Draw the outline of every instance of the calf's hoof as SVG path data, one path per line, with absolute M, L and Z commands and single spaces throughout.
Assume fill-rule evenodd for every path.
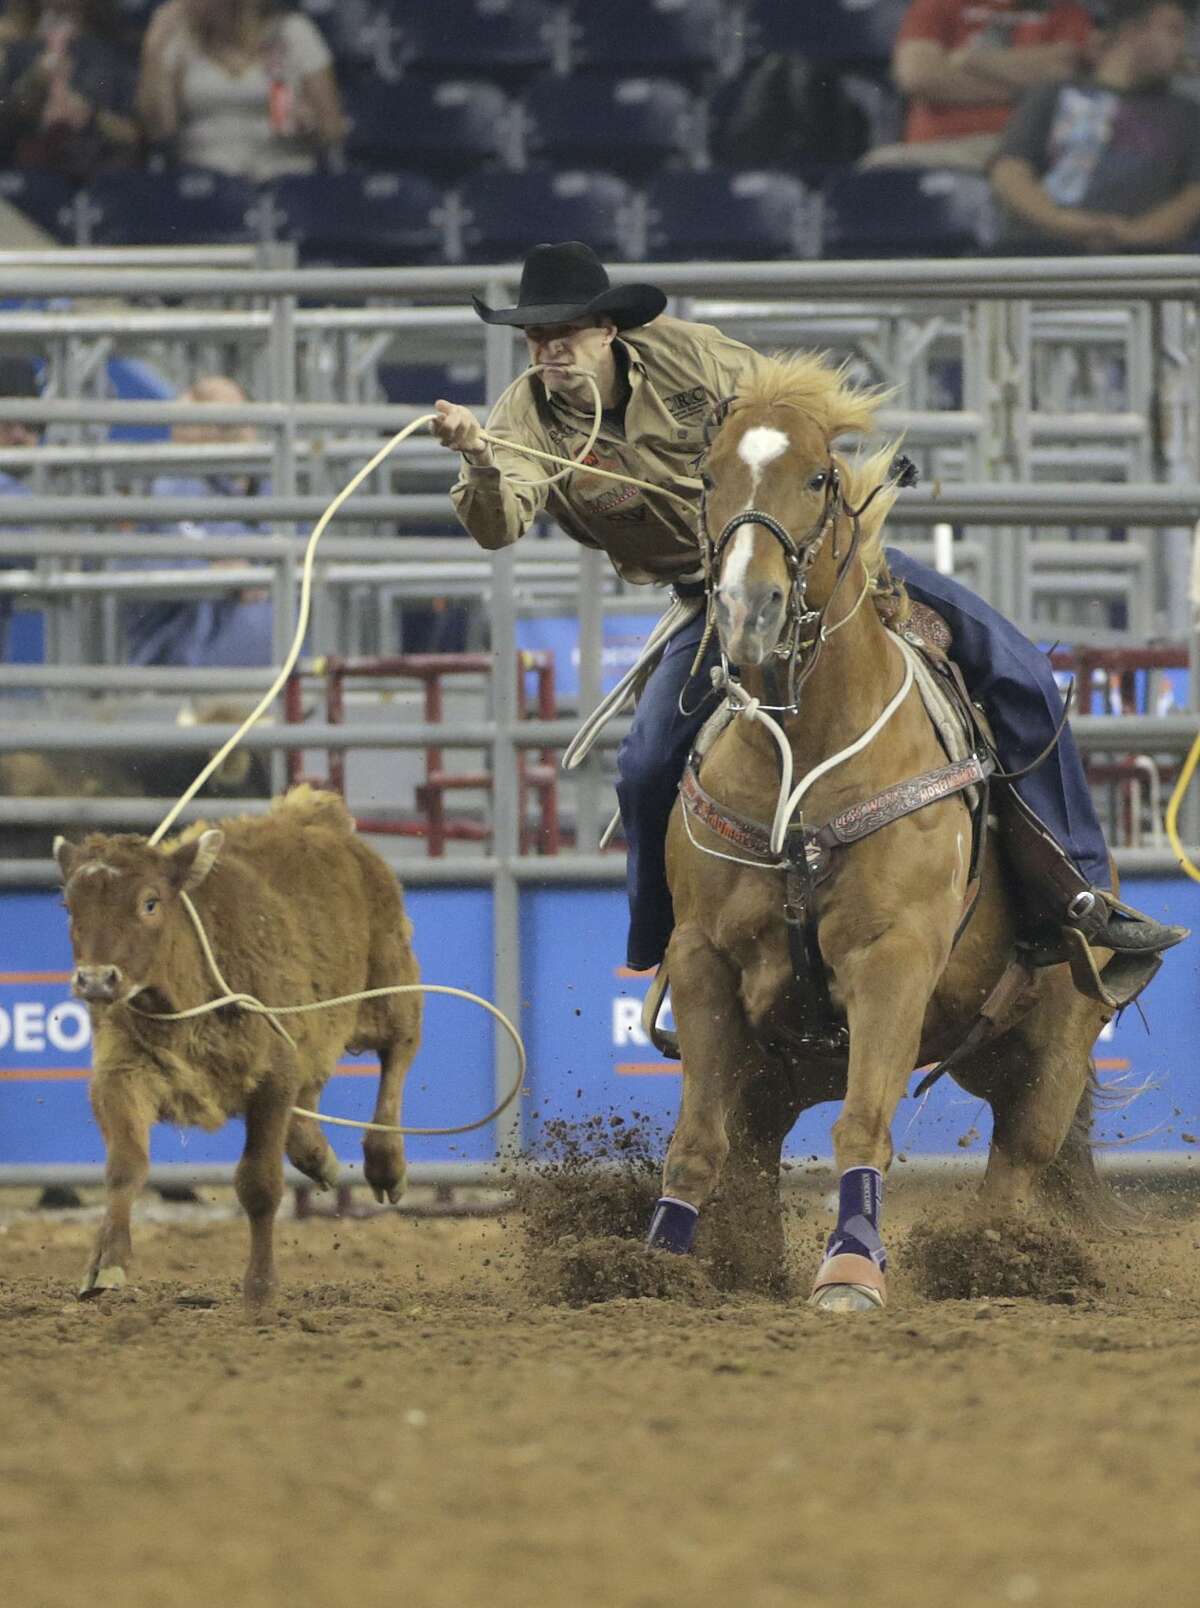
M 377 1202 L 381 1204 L 398 1204 L 406 1192 L 406 1166 L 402 1147 L 385 1141 L 364 1147 L 364 1176 Z
M 248 1278 L 243 1285 L 244 1308 L 247 1318 L 260 1322 L 270 1322 L 276 1315 L 276 1306 L 277 1284 L 275 1280 L 266 1281 Z
M 83 1300 L 97 1297 L 108 1291 L 122 1289 L 126 1283 L 126 1275 L 124 1269 L 118 1265 L 89 1270 L 78 1292 L 78 1299 Z
M 884 1305 L 883 1296 L 877 1291 L 861 1285 L 827 1285 L 816 1291 L 810 1298 L 808 1304 L 815 1309 L 828 1312 L 869 1312 L 881 1309 Z

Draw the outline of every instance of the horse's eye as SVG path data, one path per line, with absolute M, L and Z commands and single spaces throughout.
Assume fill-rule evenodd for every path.
M 155 913 L 159 907 L 160 901 L 158 897 L 153 895 L 149 895 L 144 899 L 142 909 L 144 914 L 151 915 Z
M 714 489 L 715 484 L 711 476 L 706 472 L 701 472 L 700 479 L 703 488 L 706 492 L 710 492 Z
M 815 492 L 823 489 L 827 480 L 827 475 L 825 471 L 818 471 L 811 476 L 808 482 L 808 488 Z

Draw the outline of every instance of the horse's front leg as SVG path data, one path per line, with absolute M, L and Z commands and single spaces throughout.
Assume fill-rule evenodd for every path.
M 751 1036 L 739 995 L 737 976 L 731 964 L 696 927 L 686 923 L 675 930 L 667 953 L 673 1009 L 679 1036 L 683 1070 L 683 1085 L 680 1113 L 665 1161 L 662 1194 L 655 1208 L 647 1241 L 648 1247 L 682 1253 L 691 1250 L 700 1209 L 715 1188 L 729 1149 L 727 1119 L 747 1081 L 763 1072 L 763 1059 Z
M 838 1224 L 830 1238 L 813 1286 L 811 1304 L 824 1310 L 864 1311 L 883 1306 L 886 1296 L 886 1255 L 881 1234 L 883 1177 L 892 1159 L 891 1124 L 910 1075 L 918 1059 L 923 1020 L 944 955 L 936 954 L 929 932 L 891 928 L 885 936 L 838 959 L 834 970 L 848 1020 L 850 1043 L 846 1098 L 832 1131 L 839 1186 Z

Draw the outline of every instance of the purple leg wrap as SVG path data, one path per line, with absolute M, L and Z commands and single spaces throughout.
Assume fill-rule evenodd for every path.
M 883 1179 L 877 1168 L 857 1167 L 846 1170 L 840 1181 L 838 1227 L 830 1237 L 825 1254 L 827 1259 L 835 1255 L 848 1254 L 862 1256 L 872 1261 L 883 1271 L 887 1267 L 886 1254 L 879 1231 L 882 1203 Z
M 698 1208 L 671 1197 L 663 1197 L 658 1200 L 652 1219 L 646 1243 L 649 1249 L 665 1250 L 678 1254 L 685 1254 L 691 1250 L 698 1220 Z

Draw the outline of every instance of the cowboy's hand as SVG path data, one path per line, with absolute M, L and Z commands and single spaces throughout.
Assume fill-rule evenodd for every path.
M 492 460 L 491 448 L 484 439 L 480 422 L 469 408 L 438 399 L 435 403 L 436 415 L 431 424 L 432 433 L 439 442 L 451 450 L 461 453 L 472 463 L 479 465 L 490 464 Z

